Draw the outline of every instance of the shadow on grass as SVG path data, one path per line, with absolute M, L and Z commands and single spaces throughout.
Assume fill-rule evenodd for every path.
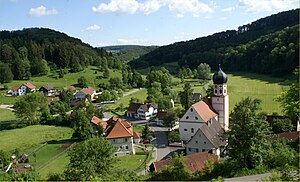
M 259 74 L 255 73 L 237 72 L 229 72 L 226 74 L 230 74 L 234 76 L 239 76 L 246 79 L 250 79 L 263 81 L 272 84 L 277 83 L 277 84 L 285 86 L 290 84 L 289 83 L 287 80 L 293 79 L 292 76 L 280 77 L 273 77 L 269 75 Z M 229 78 L 230 80 L 230 77 Z
M 75 139 L 64 139 L 62 140 L 53 140 L 46 142 L 49 144 L 68 144 L 76 142 L 79 142 L 79 140 Z

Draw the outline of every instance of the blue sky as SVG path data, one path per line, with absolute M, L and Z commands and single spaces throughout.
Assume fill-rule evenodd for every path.
M 190 40 L 199 37 L 230 29 L 237 29 L 238 26 L 246 24 L 263 17 L 282 11 L 298 8 L 299 4 L 298 0 L 0 0 L 0 30 L 15 30 L 33 27 L 44 27 L 54 29 L 80 39 L 84 42 L 96 47 L 101 46 L 127 44 L 150 45 L 165 45 L 180 41 Z

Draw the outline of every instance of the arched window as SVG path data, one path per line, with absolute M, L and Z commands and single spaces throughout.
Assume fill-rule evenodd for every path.
M 222 89 L 219 90 L 220 94 L 222 94 Z

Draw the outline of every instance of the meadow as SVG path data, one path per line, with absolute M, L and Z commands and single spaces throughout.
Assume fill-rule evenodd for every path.
M 73 132 L 72 128 L 41 125 L 32 125 L 34 126 L 29 126 L 24 128 L 20 128 L 11 130 L 6 130 L 0 131 L 0 150 L 7 151 L 11 151 L 17 148 L 22 152 L 30 152 L 33 150 L 42 143 L 43 143 L 55 140 L 66 140 L 71 138 Z
M 15 120 L 16 118 L 16 117 L 13 111 L 12 111 L 8 109 L 0 109 L 0 122 L 3 121 Z

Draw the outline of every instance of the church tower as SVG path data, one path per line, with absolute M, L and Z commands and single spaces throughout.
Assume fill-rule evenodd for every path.
M 227 131 L 229 126 L 229 97 L 227 93 L 227 77 L 225 73 L 221 70 L 221 66 L 219 64 L 219 69 L 215 74 L 214 72 L 213 79 L 214 89 L 213 94 L 211 98 L 211 103 L 214 110 L 218 112 L 218 120 L 221 125 L 225 131 Z

